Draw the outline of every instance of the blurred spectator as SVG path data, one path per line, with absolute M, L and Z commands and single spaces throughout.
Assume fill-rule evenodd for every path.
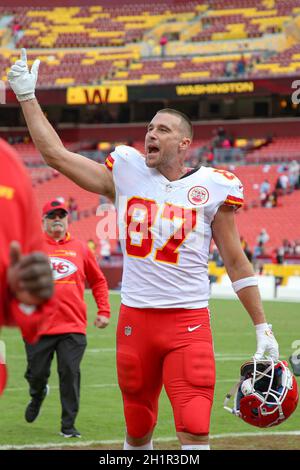
M 106 261 L 110 261 L 111 255 L 111 248 L 109 240 L 107 238 L 105 239 L 101 239 L 100 242 L 100 257 Z
M 264 183 L 261 183 L 259 191 L 260 191 L 260 195 L 262 193 L 264 193 L 268 194 L 270 191 L 271 186 L 268 180 L 266 179 L 262 182 Z
M 268 195 L 267 198 L 265 205 L 265 207 L 269 208 L 273 208 L 278 206 L 277 197 L 278 199 L 276 191 L 274 191 Z
M 208 166 L 213 166 L 214 162 L 214 154 L 212 150 L 212 148 L 209 148 L 208 152 L 206 156 L 206 159 Z
M 300 241 L 299 239 L 295 241 L 294 252 L 294 253 L 296 256 L 300 256 Z
M 227 149 L 231 147 L 231 145 L 230 140 L 226 137 L 225 137 L 222 143 L 222 148 Z
M 289 183 L 290 187 L 294 189 L 296 188 L 297 190 L 297 184 L 299 180 L 300 165 L 299 164 L 297 161 L 293 160 L 289 165 L 288 173 Z
M 249 261 L 252 262 L 252 253 L 250 249 L 246 240 L 241 235 L 240 239 L 242 248 Z
M 78 219 L 78 205 L 76 201 L 73 197 L 70 196 L 67 205 L 70 216 L 70 221 L 77 221 Z
M 225 64 L 224 68 L 224 72 L 223 73 L 225 77 L 232 78 L 236 76 L 236 67 L 234 62 L 232 61 L 227 61 Z
M 221 144 L 221 149 L 222 147 L 221 154 L 221 159 L 225 161 L 223 162 L 227 162 L 231 161 L 232 156 L 231 151 L 231 144 L 229 139 L 225 136 Z
M 161 47 L 161 57 L 165 57 L 167 42 L 168 44 L 168 37 L 165 35 L 163 35 L 160 39 L 159 43 Z
M 93 239 L 89 239 L 87 243 L 88 246 L 90 250 L 93 254 L 94 256 L 96 253 L 96 244 Z
M 253 254 L 253 260 L 254 260 L 259 256 L 263 255 L 265 252 L 264 245 L 261 241 L 254 247 Z
M 228 143 L 229 141 L 229 146 L 231 145 L 226 132 L 224 128 L 222 127 L 220 127 L 213 131 L 213 136 L 211 144 L 213 149 L 218 148 L 223 148 L 223 144 L 225 140 L 226 141 L 225 146 L 226 149 L 226 145 L 228 149 Z
M 262 207 L 266 207 L 268 199 L 268 193 L 263 192 L 261 193 L 260 194 L 260 203 Z
M 16 44 L 22 34 L 22 28 L 20 24 L 14 19 L 11 25 L 12 35 L 13 33 L 13 38 L 15 42 Z
M 284 239 L 282 243 L 282 246 L 284 251 L 284 255 L 290 255 L 294 252 L 292 244 L 288 239 Z
M 236 70 L 238 76 L 244 75 L 246 70 L 246 61 L 244 55 L 242 55 L 237 63 Z
M 278 178 L 275 185 L 275 189 L 277 193 L 278 196 L 283 195 L 285 195 L 287 192 L 288 187 L 289 183 L 289 179 L 287 175 L 285 174 L 283 174 L 278 177 Z
M 259 189 L 260 195 L 260 202 L 262 207 L 264 207 L 266 206 L 269 199 L 269 193 L 271 186 L 268 180 L 266 178 L 261 184 Z
M 257 244 L 260 245 L 260 244 L 264 245 L 269 241 L 270 237 L 265 228 L 263 228 L 257 238 Z
M 211 248 L 211 252 L 209 257 L 211 262 L 212 261 L 215 262 L 217 267 L 223 267 L 224 265 L 224 264 L 218 249 L 216 245 L 215 246 L 214 242 Z
M 276 253 L 276 260 L 278 264 L 283 264 L 284 258 L 284 249 L 281 245 L 281 247 L 277 248 Z

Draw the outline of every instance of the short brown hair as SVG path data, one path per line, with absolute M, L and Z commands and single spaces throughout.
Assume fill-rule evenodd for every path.
M 192 140 L 193 136 L 193 127 L 191 121 L 186 114 L 182 113 L 182 112 L 175 109 L 169 108 L 164 108 L 156 112 L 159 113 L 166 113 L 175 115 L 181 118 L 181 119 L 186 125 L 189 135 L 189 136 Z

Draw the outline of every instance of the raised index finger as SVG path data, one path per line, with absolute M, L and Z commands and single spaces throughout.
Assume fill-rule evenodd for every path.
M 27 62 L 27 55 L 26 50 L 27 49 L 23 48 L 21 50 L 21 60 L 25 62 Z

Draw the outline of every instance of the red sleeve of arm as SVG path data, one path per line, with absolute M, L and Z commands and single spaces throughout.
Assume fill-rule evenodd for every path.
M 41 219 L 29 177 L 25 169 L 16 162 L 15 170 L 18 181 L 19 188 L 18 195 L 18 204 L 16 208 L 17 212 L 19 227 L 16 228 L 12 238 L 19 241 L 21 245 L 21 250 L 22 254 L 26 254 L 37 251 L 41 251 L 46 253 L 44 239 L 41 227 Z M 18 325 L 25 340 L 31 343 L 37 341 L 39 337 L 40 327 L 44 318 L 49 314 L 49 309 L 53 309 L 54 300 L 50 300 L 37 308 L 32 314 L 25 313 L 20 309 L 18 301 L 8 293 L 6 309 L 7 313 L 6 324 L 11 326 Z
M 88 247 L 86 251 L 85 264 L 85 272 L 87 280 L 92 290 L 98 309 L 97 315 L 102 315 L 110 318 L 110 312 L 109 295 L 107 281 L 98 265 L 96 259 Z

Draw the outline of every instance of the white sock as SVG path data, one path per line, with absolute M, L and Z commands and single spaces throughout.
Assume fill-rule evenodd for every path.
M 124 450 L 153 450 L 153 441 L 151 440 L 147 443 L 141 446 L 133 446 L 129 444 L 128 443 L 125 438 L 123 449 Z
M 208 444 L 204 445 L 190 444 L 188 445 L 182 445 L 181 449 L 184 450 L 200 450 L 198 451 L 205 450 L 210 450 L 210 445 Z

